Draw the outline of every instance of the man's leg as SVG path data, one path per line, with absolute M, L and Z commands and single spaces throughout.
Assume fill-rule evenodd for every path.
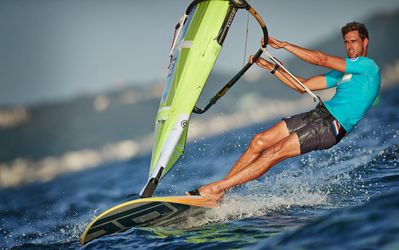
M 285 122 L 281 121 L 269 129 L 255 135 L 247 149 L 240 158 L 233 166 L 229 172 L 226 176 L 225 179 L 230 177 L 256 161 L 264 152 L 266 150 L 288 136 L 289 136 L 289 132 Z
M 246 167 L 224 179 L 204 186 L 199 189 L 201 196 L 208 197 L 214 200 L 219 200 L 223 196 L 223 192 L 233 187 L 247 182 L 255 179 L 261 176 L 277 163 L 285 159 L 300 155 L 301 153 L 299 140 L 297 134 L 293 133 L 279 142 L 269 148 L 266 152 L 262 154 L 254 161 Z

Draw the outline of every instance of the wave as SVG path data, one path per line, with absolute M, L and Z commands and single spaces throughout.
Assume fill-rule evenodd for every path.
M 399 246 L 399 238 L 397 237 L 399 230 L 399 224 L 394 222 L 399 221 L 399 189 L 390 193 L 379 196 L 360 206 L 342 209 L 335 211 L 291 232 L 286 233 L 276 237 L 265 240 L 257 245 L 256 249 L 357 249 L 397 249 Z

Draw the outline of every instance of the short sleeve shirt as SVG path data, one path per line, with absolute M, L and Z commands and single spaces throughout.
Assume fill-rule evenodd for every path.
M 345 73 L 333 70 L 325 74 L 328 88 L 336 87 L 336 92 L 331 100 L 324 102 L 324 104 L 329 111 L 345 129 L 349 133 L 353 128 L 363 117 L 370 108 L 378 95 L 381 81 L 380 70 L 377 64 L 371 59 L 367 57 L 359 57 L 353 59 L 347 58 L 345 59 L 346 63 Z

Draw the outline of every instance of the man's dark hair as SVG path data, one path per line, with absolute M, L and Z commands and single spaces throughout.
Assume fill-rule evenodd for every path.
M 355 22 L 356 21 L 348 23 L 344 26 L 343 26 L 341 30 L 343 38 L 347 33 L 358 30 L 360 38 L 363 40 L 366 38 L 369 39 L 369 36 L 368 31 L 364 24 L 363 23 Z

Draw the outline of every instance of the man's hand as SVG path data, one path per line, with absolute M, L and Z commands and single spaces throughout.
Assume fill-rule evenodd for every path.
M 254 56 L 255 55 L 250 55 L 248 59 L 248 62 L 253 63 L 255 62 L 253 60 Z
M 260 57 L 259 58 L 255 63 L 260 67 L 264 68 L 268 70 L 272 67 L 271 63 L 264 59 L 265 58 Z M 253 58 L 255 57 L 252 55 L 250 56 L 249 56 L 248 60 L 250 63 L 254 63 Z
M 285 47 L 287 44 L 287 42 L 282 42 L 272 37 L 269 37 L 269 39 L 268 43 L 271 47 L 276 49 L 285 48 Z

